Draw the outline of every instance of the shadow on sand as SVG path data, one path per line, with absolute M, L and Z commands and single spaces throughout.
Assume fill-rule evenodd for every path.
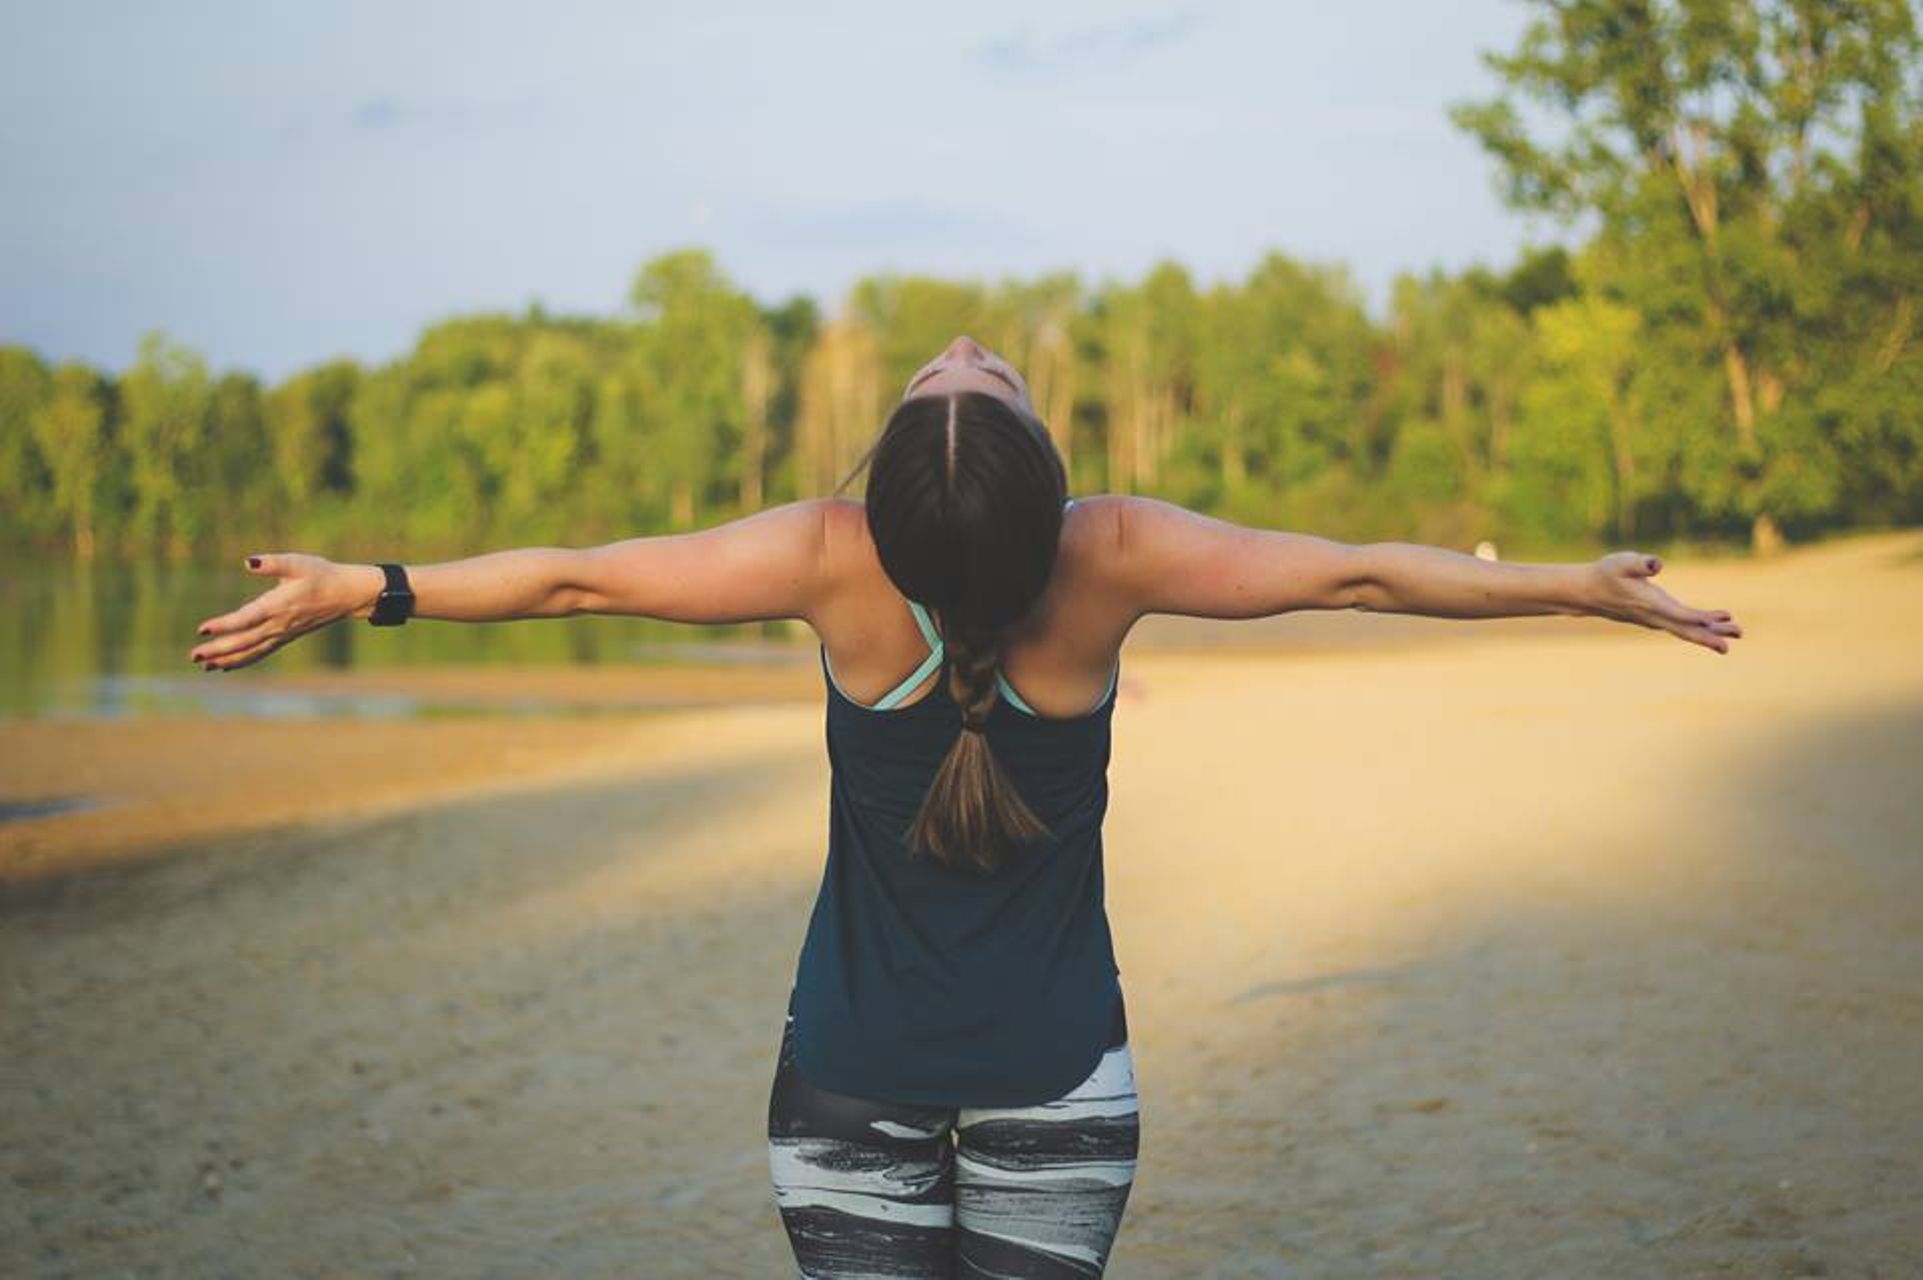
M 1731 816 L 1725 831 L 1676 834 L 1719 841 L 1718 857 L 1621 898 L 1473 906 L 1401 964 L 1274 978 L 1225 992 L 1201 1062 L 1173 1061 L 1145 1113 L 1145 1150 L 1182 1178 L 1143 1174 L 1111 1275 L 1440 1276 L 1905 1275 L 1923 1254 L 1914 1190 L 1923 1183 L 1923 822 L 1923 703 L 1801 723 L 1704 776 L 1726 780 L 1690 810 Z M 1171 1031 L 1141 1016 L 1144 1038 Z

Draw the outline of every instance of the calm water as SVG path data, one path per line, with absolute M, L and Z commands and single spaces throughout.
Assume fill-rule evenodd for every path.
M 216 685 L 226 676 L 206 674 L 187 660 L 199 622 L 244 604 L 271 586 L 271 581 L 223 566 L 100 564 L 14 560 L 0 568 L 0 715 L 108 717 L 157 713 L 418 715 L 461 711 L 432 707 L 402 695 L 296 695 Z M 807 657 L 803 633 L 781 623 L 706 627 L 630 618 L 580 617 L 479 624 L 432 621 L 378 629 L 361 620 L 344 620 L 294 641 L 258 667 L 288 673 L 460 663 L 584 665 L 701 661 L 787 662 Z M 528 702 L 504 709 L 535 712 L 568 709 Z

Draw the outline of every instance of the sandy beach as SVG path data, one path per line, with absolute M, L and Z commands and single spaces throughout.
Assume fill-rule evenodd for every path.
M 1182 624 L 1164 634 L 1224 636 L 1220 648 L 1125 651 L 1106 833 L 1108 897 L 1144 1110 L 1140 1170 L 1108 1274 L 1115 1277 L 1918 1277 L 1923 1263 L 1923 532 L 1800 547 L 1772 562 L 1670 560 L 1658 581 L 1690 604 L 1733 609 L 1747 634 L 1727 657 L 1636 627 L 1563 617 L 1471 623 L 1343 615 L 1247 623 L 1269 646 L 1226 639 L 1241 623 Z M 696 704 L 594 716 L 0 721 L 0 804 L 85 795 L 88 807 L 0 824 L 0 1275 L 43 1277 L 756 1277 L 794 1274 L 767 1180 L 764 1115 L 787 989 L 821 872 L 828 804 L 819 671 L 810 660 L 779 671 L 687 676 Z M 653 697 L 676 673 L 489 673 L 406 676 L 464 691 L 538 687 L 577 700 Z M 271 665 L 207 679 L 272 682 Z

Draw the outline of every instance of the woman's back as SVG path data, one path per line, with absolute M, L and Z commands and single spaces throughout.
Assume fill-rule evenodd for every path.
M 1007 854 L 992 870 L 908 853 L 907 829 L 960 728 L 961 710 L 942 678 L 946 645 L 927 609 L 893 592 L 892 606 L 914 631 L 918 652 L 904 653 L 876 696 L 857 696 L 838 674 L 825 642 L 820 655 L 827 694 L 826 734 L 831 766 L 830 839 L 823 877 L 800 957 L 793 1000 L 798 1068 L 818 1087 L 859 1097 L 948 1106 L 1022 1106 L 1057 1097 L 1089 1074 L 1121 1016 L 1118 972 L 1105 911 L 1101 827 L 1106 811 L 1110 729 L 1119 666 L 1112 661 L 1099 694 L 1073 713 L 1049 713 L 1030 699 L 1060 697 L 1059 681 L 1044 695 L 1007 682 L 985 728 L 996 761 L 1048 831 Z M 1025 650 L 1031 677 L 1072 647 L 1047 626 L 1031 625 Z

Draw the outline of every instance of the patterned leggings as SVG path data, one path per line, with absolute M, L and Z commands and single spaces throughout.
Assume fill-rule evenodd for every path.
M 814 1088 L 795 1069 L 793 1014 L 786 1019 L 769 1107 L 769 1156 L 776 1203 L 804 1280 L 986 1277 L 1026 1280 L 1102 1276 L 1134 1179 L 1140 1132 L 1139 1107 L 1123 1012 L 1118 1003 L 1115 1030 L 1098 1065 L 1082 1083 L 1055 1101 L 1022 1108 L 946 1108 L 871 1101 Z

